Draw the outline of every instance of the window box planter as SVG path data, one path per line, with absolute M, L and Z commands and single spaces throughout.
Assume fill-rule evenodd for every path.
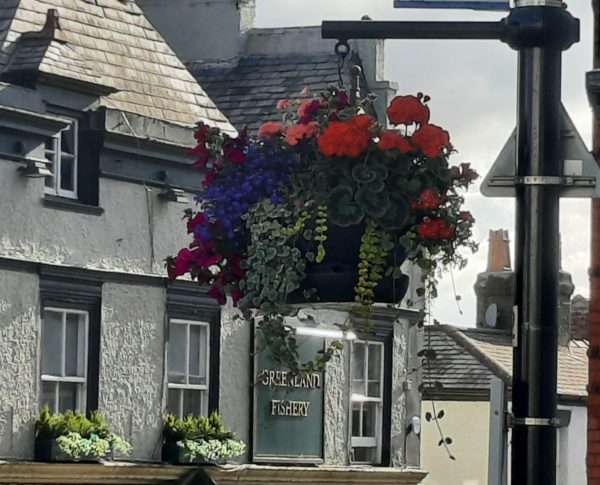
M 113 460 L 113 453 L 111 449 L 108 453 L 101 457 L 90 455 L 83 455 L 77 458 L 75 458 L 64 452 L 57 443 L 55 439 L 36 439 L 34 445 L 34 458 L 36 461 L 51 462 L 97 462 L 101 460 Z
M 34 446 L 34 458 L 39 461 L 47 461 L 66 462 L 71 461 L 86 462 L 93 462 L 112 459 L 115 451 L 126 454 L 131 450 L 130 444 L 111 432 L 105 419 L 96 411 L 91 412 L 88 418 L 82 412 L 67 411 L 63 413 L 52 413 L 46 405 L 36 418 L 35 428 L 36 434 Z
M 166 414 L 163 433 L 164 439 L 162 450 L 162 461 L 174 464 L 223 464 L 245 452 L 245 443 L 234 439 L 234 434 L 225 427 L 219 414 L 215 412 L 208 417 L 204 416 L 194 416 L 190 415 L 182 419 L 172 414 Z
M 189 454 L 187 454 L 183 447 L 179 446 L 176 442 L 164 442 L 162 447 L 161 460 L 164 462 L 174 464 L 186 464 L 205 465 L 210 463 L 203 457 L 199 456 L 192 459 Z

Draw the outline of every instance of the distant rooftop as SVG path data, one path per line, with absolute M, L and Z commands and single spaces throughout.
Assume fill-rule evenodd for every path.
M 502 379 L 509 385 L 512 378 L 512 336 L 507 332 L 491 329 L 474 329 L 459 328 L 447 325 L 425 327 L 425 344 L 435 350 L 436 357 L 430 364 L 431 372 L 424 371 L 425 394 L 439 399 L 478 398 L 487 398 L 490 384 L 490 378 L 494 375 Z M 587 350 L 590 344 L 585 340 L 571 340 L 568 346 L 559 346 L 558 385 L 558 396 L 565 400 L 587 398 L 588 368 Z M 442 388 L 436 389 L 435 382 L 441 383 Z

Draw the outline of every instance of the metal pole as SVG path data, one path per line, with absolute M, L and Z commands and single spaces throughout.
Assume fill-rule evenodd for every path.
M 522 177 L 523 183 L 516 186 L 516 345 L 513 355 L 512 423 L 513 427 L 512 438 L 511 483 L 515 485 L 554 485 L 556 481 L 556 407 L 558 332 L 559 214 L 560 187 L 553 178 L 562 175 L 560 155 L 560 121 L 561 55 L 578 37 L 578 23 L 563 9 L 555 5 L 524 6 L 517 0 L 516 7 L 506 20 L 509 25 L 518 25 L 506 42 L 519 51 L 517 135 L 517 175 Z

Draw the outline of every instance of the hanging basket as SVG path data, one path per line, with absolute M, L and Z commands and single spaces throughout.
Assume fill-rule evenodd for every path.
M 354 302 L 358 280 L 358 269 L 361 238 L 364 232 L 364 224 L 359 224 L 347 227 L 329 225 L 328 238 L 325 244 L 326 256 L 321 263 L 312 262 L 307 264 L 305 272 L 306 276 L 302 283 L 301 288 L 290 295 L 288 302 L 296 304 L 306 302 Z M 399 303 L 405 295 L 409 285 L 409 277 L 403 274 L 395 279 L 390 276 L 384 276 L 375 288 L 374 302 L 379 303 L 387 303 L 392 304 Z M 395 267 L 400 266 L 406 257 L 405 251 L 398 249 L 388 256 L 388 262 Z M 308 300 L 305 295 L 308 292 L 312 295 Z

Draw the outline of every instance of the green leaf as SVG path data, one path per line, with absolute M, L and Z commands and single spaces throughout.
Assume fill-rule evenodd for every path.
M 319 245 L 317 249 L 317 254 L 315 260 L 317 263 L 321 263 L 323 260 L 326 254 L 325 249 L 323 245 Z

